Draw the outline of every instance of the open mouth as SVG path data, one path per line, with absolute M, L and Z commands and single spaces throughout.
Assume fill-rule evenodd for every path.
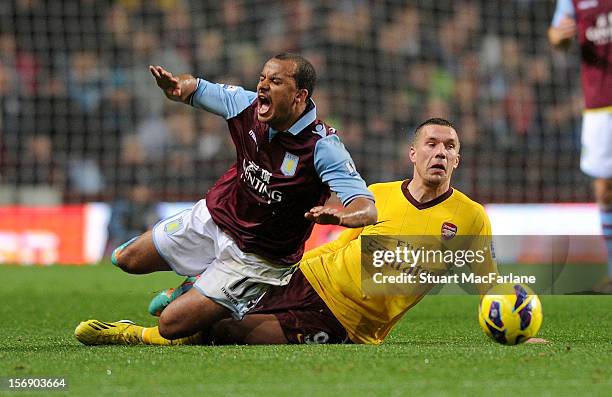
M 430 169 L 436 170 L 443 171 L 445 172 L 446 170 L 445 166 L 441 164 L 435 164 L 431 166 Z
M 269 98 L 264 95 L 260 94 L 259 96 L 258 94 L 258 114 L 261 115 L 265 115 L 270 110 L 271 106 L 271 102 Z

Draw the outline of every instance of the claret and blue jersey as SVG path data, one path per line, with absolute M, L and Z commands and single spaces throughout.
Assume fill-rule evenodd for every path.
M 581 49 L 581 69 L 582 85 L 585 102 L 585 110 L 590 111 L 604 110 L 608 112 L 612 109 L 612 0 L 558 0 L 551 26 L 557 26 L 565 16 L 577 21 L 578 39 Z
M 223 117 L 227 120 L 231 136 L 236 148 L 237 161 L 217 182 L 206 195 L 206 202 L 214 222 L 233 238 L 243 251 L 255 253 L 281 265 L 295 264 L 302 256 L 304 243 L 310 234 L 313 224 L 304 218 L 304 213 L 318 205 L 323 205 L 329 197 L 331 188 L 345 205 L 357 197 L 373 198 L 355 167 L 350 155 L 333 129 L 317 118 L 315 104 L 311 100 L 303 116 L 286 131 L 277 131 L 257 119 L 257 97 L 255 93 L 236 86 L 220 85 L 198 78 L 198 86 L 191 99 L 191 104 Z

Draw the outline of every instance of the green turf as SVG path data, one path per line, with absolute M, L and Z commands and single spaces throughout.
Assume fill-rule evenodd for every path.
M 152 325 L 155 320 L 146 313 L 147 303 L 156 290 L 175 284 L 181 279 L 169 273 L 144 276 L 130 276 L 108 265 L 81 268 L 67 267 L 16 267 L 0 266 L 0 277 L 2 281 L 0 315 L 0 377 L 48 376 L 68 378 L 69 392 L 58 392 L 53 395 L 123 395 L 170 396 L 197 393 L 203 396 L 362 396 L 443 396 L 447 395 L 484 396 L 550 396 L 609 395 L 612 388 L 612 344 L 611 340 L 612 296 L 543 296 L 544 323 L 539 336 L 550 340 L 550 344 L 507 347 L 495 344 L 484 336 L 476 321 L 477 296 L 430 296 L 409 312 L 382 346 L 304 346 L 154 347 L 150 346 L 122 347 L 118 346 L 86 347 L 79 344 L 71 334 L 79 321 L 90 318 L 111 321 L 126 318 Z M 0 394 L 22 396 L 27 394 L 1 392 Z

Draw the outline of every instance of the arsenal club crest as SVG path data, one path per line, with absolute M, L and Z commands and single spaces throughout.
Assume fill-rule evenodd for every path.
M 449 240 L 455 237 L 455 236 L 457 232 L 457 226 L 449 222 L 445 222 L 442 224 L 441 231 L 441 236 L 442 240 Z

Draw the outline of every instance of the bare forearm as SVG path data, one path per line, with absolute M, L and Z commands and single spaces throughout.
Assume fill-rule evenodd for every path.
M 355 228 L 362 227 L 376 223 L 377 219 L 377 212 L 376 207 L 373 201 L 364 197 L 358 197 L 351 202 L 345 209 L 340 212 L 340 225 L 346 227 Z

